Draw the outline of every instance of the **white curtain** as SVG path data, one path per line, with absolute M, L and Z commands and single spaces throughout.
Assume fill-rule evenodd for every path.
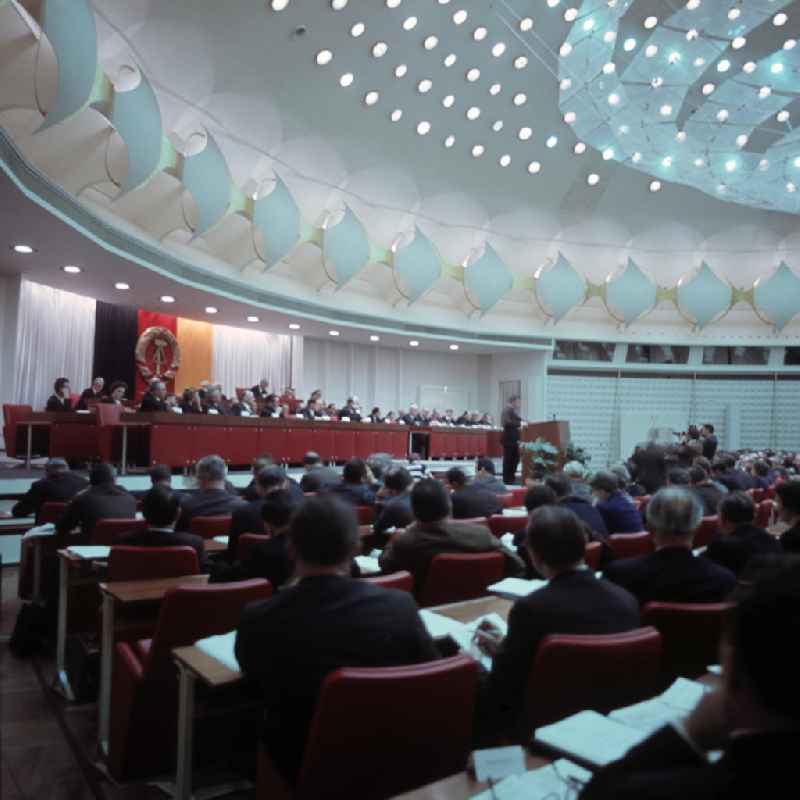
M 261 378 L 268 378 L 271 389 L 280 394 L 285 387 L 294 387 L 300 397 L 303 362 L 303 337 L 280 335 L 221 325 L 213 325 L 213 382 L 221 384 L 227 397 L 234 397 L 235 387 L 250 387 L 258 383 Z
M 35 410 L 43 410 L 48 398 L 53 392 L 54 381 L 59 377 L 69 377 L 73 393 L 78 393 L 90 385 L 94 349 L 96 300 L 23 280 L 21 287 L 17 329 L 16 366 L 14 372 L 14 403 L 31 404 Z

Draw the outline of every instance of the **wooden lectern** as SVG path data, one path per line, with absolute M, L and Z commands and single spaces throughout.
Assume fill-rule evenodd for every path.
M 532 442 L 540 438 L 550 443 L 561 451 L 565 450 L 570 441 L 570 429 L 569 422 L 562 421 L 529 422 L 521 431 L 521 442 Z M 524 454 L 521 460 L 523 484 L 528 480 L 531 470 L 531 457 Z

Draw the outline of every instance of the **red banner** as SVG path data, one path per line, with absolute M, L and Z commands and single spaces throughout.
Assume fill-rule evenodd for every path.
M 138 340 L 136 350 L 136 398 L 138 402 L 151 379 L 159 377 L 165 382 L 170 393 L 174 392 L 174 373 L 177 369 L 177 317 L 139 309 L 138 314 Z

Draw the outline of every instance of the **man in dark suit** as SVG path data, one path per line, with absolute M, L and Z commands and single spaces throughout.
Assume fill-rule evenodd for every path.
M 242 498 L 248 502 L 252 502 L 261 499 L 262 495 L 258 492 L 257 477 L 258 473 L 263 469 L 274 466 L 274 458 L 269 454 L 262 454 L 254 459 L 252 463 L 252 477 L 251 481 L 245 489 L 241 493 Z
M 300 487 L 304 493 L 320 492 L 331 486 L 338 484 L 340 479 L 339 473 L 334 469 L 323 465 L 321 458 L 317 452 L 309 451 L 304 456 L 303 461 L 305 473 L 301 478 L 300 483 Z
M 115 544 L 142 547 L 165 547 L 186 546 L 191 547 L 196 551 L 199 567 L 205 563 L 205 551 L 202 537 L 188 533 L 175 531 L 174 527 L 180 512 L 180 506 L 177 496 L 164 486 L 156 486 L 148 492 L 142 501 L 142 513 L 149 526 L 148 530 L 131 532 L 120 537 Z
M 726 494 L 721 490 L 711 481 L 710 476 L 707 470 L 699 464 L 695 464 L 689 470 L 689 474 L 691 490 L 698 498 L 703 506 L 703 516 L 710 516 L 716 515 L 720 503 Z
M 206 414 L 223 416 L 230 414 L 224 402 L 221 390 L 217 387 L 211 387 L 208 392 L 204 408 Z
M 126 491 L 115 484 L 115 472 L 113 467 L 103 462 L 92 466 L 89 476 L 89 488 L 75 495 L 56 524 L 56 532 L 64 537 L 77 527 L 81 527 L 81 541 L 89 542 L 96 523 L 102 519 L 134 519 L 136 515 L 136 499 Z
M 606 528 L 610 534 L 621 533 L 633 533 L 642 531 L 644 526 L 641 516 L 636 506 L 629 497 L 619 490 L 617 478 L 611 472 L 598 472 L 593 478 L 590 484 L 593 494 L 597 497 L 598 501 L 595 506 L 603 518 Z
M 62 502 L 70 500 L 80 491 L 86 488 L 89 484 L 87 480 L 76 473 L 69 470 L 66 460 L 62 458 L 50 458 L 45 467 L 45 477 L 31 484 L 29 489 L 23 497 L 18 500 L 11 510 L 11 516 L 16 517 L 37 516 L 42 506 L 47 502 Z
M 507 485 L 514 485 L 516 478 L 516 472 L 520 461 L 519 443 L 522 420 L 520 414 L 521 398 L 515 395 L 509 398 L 508 404 L 504 409 L 501 416 L 502 437 L 501 441 L 503 448 L 503 482 Z
M 705 800 L 791 797 L 796 780 L 796 761 L 800 740 L 800 696 L 796 690 L 800 657 L 785 645 L 800 638 L 800 565 L 795 561 L 763 573 L 748 594 L 742 597 L 731 613 L 721 648 L 723 673 L 720 687 L 705 695 L 687 718 L 664 726 L 620 759 L 596 773 L 580 795 L 581 800 Z M 706 754 L 722 749 L 722 758 L 710 760 Z
M 348 577 L 351 559 L 360 547 L 357 520 L 353 509 L 330 495 L 307 500 L 290 519 L 289 548 L 295 559 L 295 571 L 300 583 L 244 610 L 237 634 L 235 652 L 245 677 L 259 685 L 265 704 L 263 740 L 268 754 L 287 780 L 292 783 L 302 762 L 305 741 L 322 683 L 327 675 L 341 667 L 377 667 L 405 665 L 435 660 L 439 655 L 418 614 L 414 600 L 408 593 L 385 589 Z
M 508 493 L 508 489 L 504 483 L 497 478 L 495 466 L 492 459 L 485 457 L 481 457 L 477 459 L 475 468 L 476 472 L 473 484 L 481 488 L 499 495 L 503 495 Z
M 253 386 L 250 391 L 251 391 L 257 401 L 264 401 L 269 394 L 269 382 L 266 378 L 262 378 L 257 385 Z
M 701 435 L 702 455 L 712 462 L 714 458 L 718 447 L 718 443 L 713 424 L 707 423 L 701 427 Z
M 181 505 L 181 513 L 175 529 L 183 532 L 189 530 L 193 518 L 211 516 L 229 516 L 246 504 L 242 499 L 226 490 L 226 482 L 227 468 L 224 461 L 218 455 L 208 455 L 198 461 L 196 469 L 196 475 L 199 489 L 188 494 Z
M 67 412 L 72 411 L 72 403 L 70 398 L 71 388 L 69 378 L 61 377 L 54 382 L 54 394 L 47 400 L 45 412 Z
M 362 418 L 360 411 L 356 404 L 356 398 L 349 397 L 346 404 L 338 413 L 339 419 L 348 418 L 353 422 L 360 422 Z
M 417 426 L 422 425 L 423 421 L 422 417 L 419 412 L 419 409 L 416 403 L 410 403 L 408 414 L 401 415 L 400 419 L 407 425 L 415 425 Z
M 605 567 L 604 576 L 631 591 L 643 606 L 650 601 L 681 603 L 716 603 L 726 599 L 736 584 L 736 576 L 728 569 L 702 556 L 694 556 L 692 549 L 694 533 L 702 519 L 702 508 L 697 498 L 688 490 L 681 488 L 667 488 L 658 492 L 648 504 L 648 527 L 654 539 L 656 552 L 643 556 L 612 561 Z
M 783 549 L 786 553 L 800 554 L 800 479 L 793 478 L 777 484 L 775 501 L 779 519 L 790 526 L 783 532 L 780 538 L 780 542 Z
M 260 417 L 279 418 L 281 415 L 281 410 L 278 396 L 274 394 L 269 394 L 263 401 Z
M 755 507 L 751 498 L 746 493 L 736 492 L 725 495 L 719 506 L 720 527 L 723 537 L 710 543 L 705 553 L 706 557 L 728 568 L 738 576 L 742 574 L 749 561 L 755 556 L 780 553 L 784 550 L 777 538 L 753 524 L 755 516 Z
M 346 501 L 355 506 L 372 506 L 375 502 L 376 493 L 367 482 L 368 478 L 367 466 L 362 459 L 354 458 L 345 464 L 343 469 L 342 480 L 327 489 L 341 499 Z
M 570 510 L 580 518 L 592 533 L 591 539 L 604 541 L 608 540 L 608 531 L 601 514 L 588 498 L 582 495 L 576 495 L 571 492 L 572 482 L 562 473 L 555 473 L 547 476 L 545 483 L 555 494 L 559 505 Z
M 489 703 L 499 714 L 494 724 L 505 728 L 516 724 L 530 673 L 539 644 L 548 634 L 606 634 L 626 632 L 637 628 L 640 623 L 639 605 L 635 597 L 623 588 L 596 577 L 584 564 L 585 537 L 582 523 L 570 510 L 554 505 L 545 505 L 533 511 L 527 528 L 525 544 L 536 571 L 549 581 L 546 586 L 517 601 L 512 608 L 508 620 L 508 633 L 504 640 L 497 628 L 485 622 L 480 626 L 478 643 L 482 650 L 494 658 L 488 685 Z
M 454 519 L 468 519 L 491 516 L 502 512 L 503 504 L 497 494 L 475 483 L 468 483 L 467 478 L 463 470 L 457 467 L 451 467 L 446 474 L 446 481 L 451 491 L 452 515 Z
M 499 552 L 505 556 L 505 574 L 515 576 L 524 573 L 524 564 L 514 552 L 503 545 L 485 526 L 462 523 L 454 523 L 451 519 L 451 500 L 446 489 L 438 480 L 424 478 L 415 485 L 411 494 L 411 503 L 415 521 L 391 541 L 383 551 L 379 560 L 382 572 L 389 573 L 404 570 L 411 572 L 414 578 L 416 592 L 420 592 L 424 586 L 431 560 L 437 555 L 444 553 L 466 553 Z
M 143 394 L 139 409 L 142 412 L 163 412 L 168 410 L 165 401 L 167 392 L 165 383 L 159 379 L 156 379 L 151 381 L 146 392 Z
M 653 441 L 643 446 L 637 446 L 631 458 L 631 463 L 634 468 L 636 480 L 643 486 L 648 494 L 653 494 L 666 485 L 666 474 L 667 470 L 665 449 Z
M 378 496 L 384 501 L 377 514 L 372 530 L 376 534 L 384 534 L 389 528 L 404 528 L 413 522 L 414 517 L 411 505 L 411 490 L 413 486 L 413 479 L 409 471 L 403 467 L 390 467 L 384 475 L 384 485 Z
M 87 410 L 89 401 L 100 402 L 104 400 L 104 396 L 103 391 L 105 383 L 103 377 L 96 377 L 89 388 L 85 389 L 81 394 L 76 406 L 76 410 Z

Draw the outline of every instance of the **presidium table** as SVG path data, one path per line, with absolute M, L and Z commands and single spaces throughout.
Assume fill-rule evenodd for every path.
M 278 463 L 300 464 L 306 451 L 315 451 L 326 462 L 345 462 L 355 457 L 365 458 L 376 452 L 387 453 L 396 458 L 406 458 L 410 451 L 412 433 L 415 438 L 415 449 L 419 449 L 418 437 L 424 437 L 427 457 L 433 459 L 471 458 L 484 455 L 496 457 L 501 454 L 500 431 L 486 428 L 450 427 L 421 428 L 396 424 L 380 424 L 307 420 L 299 418 L 280 419 L 197 414 L 183 415 L 168 412 L 146 413 L 120 413 L 120 407 L 99 405 L 100 413 L 31 413 L 17 421 L 18 441 L 29 465 L 32 454 L 63 457 L 72 462 L 100 460 L 120 464 L 123 475 L 128 466 L 148 467 L 157 464 L 188 469 L 206 454 L 218 454 L 231 466 L 250 465 L 255 457 L 268 453 Z

